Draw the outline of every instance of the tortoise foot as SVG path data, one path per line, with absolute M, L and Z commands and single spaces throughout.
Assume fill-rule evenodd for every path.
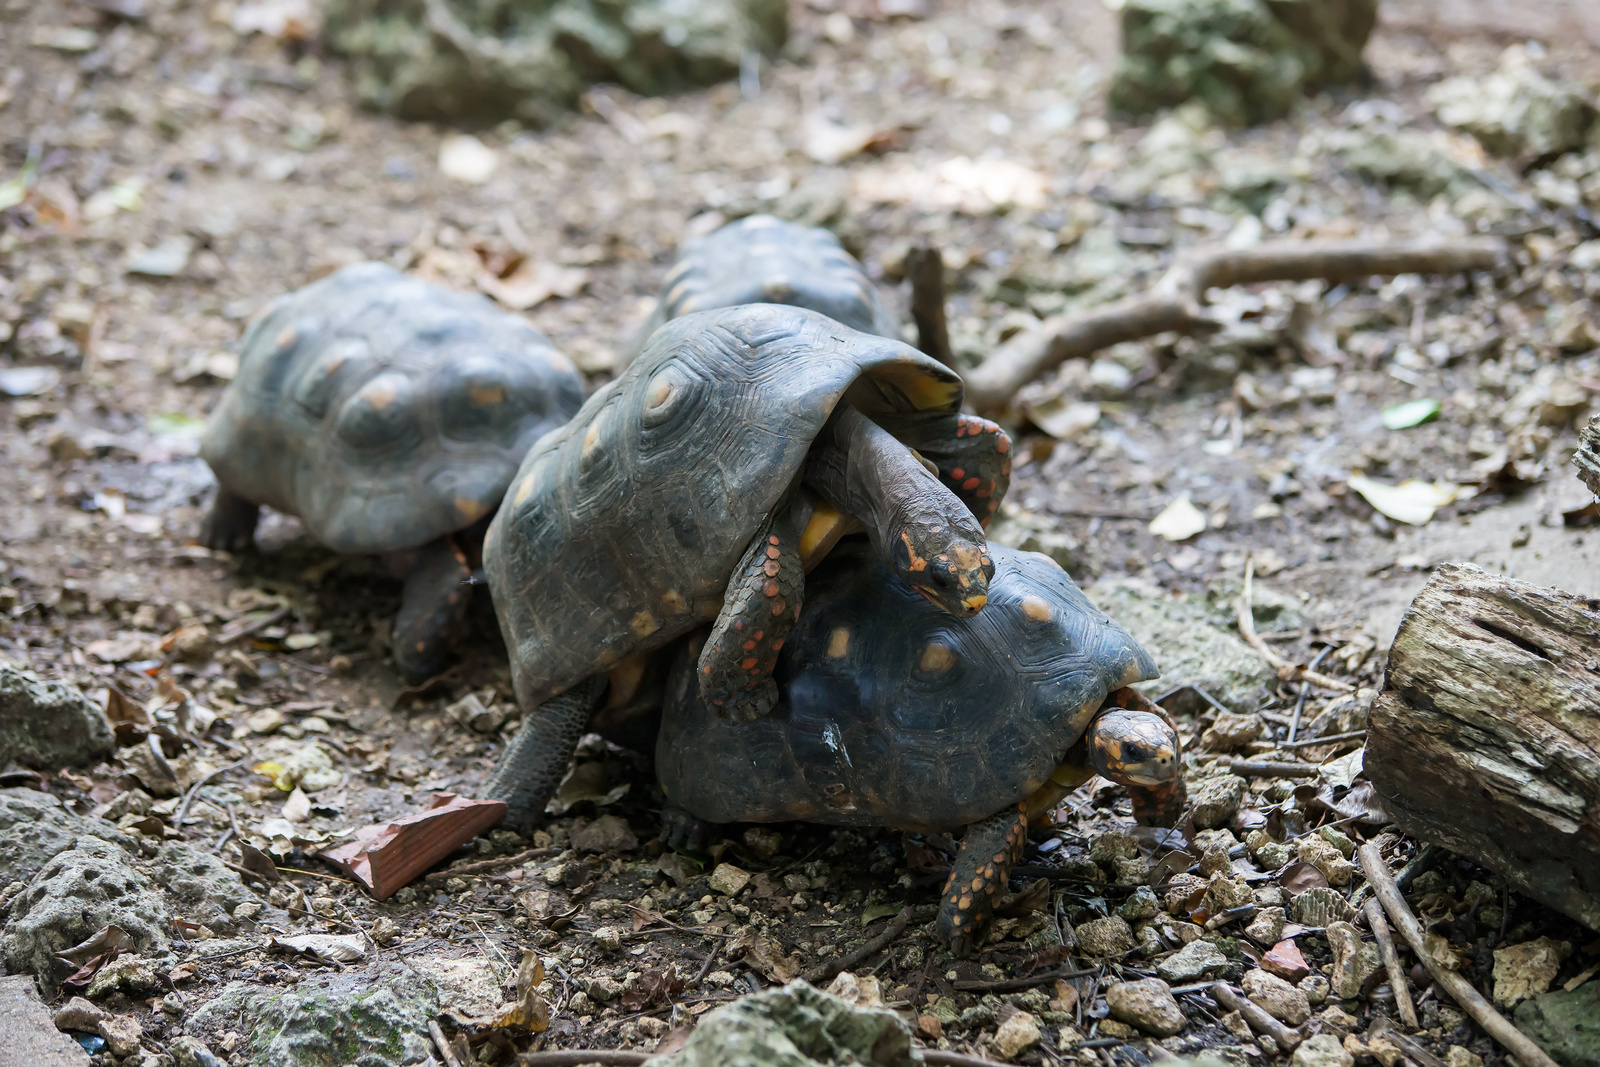
M 729 581 L 722 610 L 699 656 L 698 669 L 701 695 L 718 714 L 742 722 L 767 716 L 778 703 L 777 687 L 771 676 L 779 651 L 798 616 L 804 589 L 804 576 L 798 551 L 799 537 L 797 517 L 791 511 L 774 519 L 751 543 Z
M 1020 859 L 1026 839 L 1026 811 L 1022 804 L 969 827 L 963 838 L 949 879 L 944 889 L 937 924 L 938 933 L 958 958 L 970 955 L 978 946 L 992 919 L 995 907 L 1007 886 L 1011 867 Z
M 670 848 L 680 851 L 703 853 L 710 847 L 718 833 L 717 826 L 699 819 L 683 809 L 670 806 L 662 810 L 662 827 L 658 838 Z
M 206 548 L 236 553 L 251 547 L 259 517 L 259 506 L 219 487 L 199 532 L 199 540 Z
M 393 625 L 391 648 L 397 668 L 408 684 L 416 685 L 438 674 L 449 661 L 469 604 L 471 570 L 464 555 L 450 537 L 423 546 L 415 568 L 405 582 L 402 605 Z
M 565 774 L 575 747 L 585 732 L 604 691 L 606 676 L 602 674 L 586 679 L 541 704 L 524 708 L 522 726 L 505 750 L 481 793 L 485 798 L 505 801 L 507 810 L 500 823 L 515 829 L 530 829 L 542 819 L 545 807 Z

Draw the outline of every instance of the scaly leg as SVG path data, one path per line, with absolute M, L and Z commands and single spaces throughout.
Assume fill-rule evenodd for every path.
M 414 568 L 405 581 L 401 607 L 392 628 L 391 649 L 398 669 L 407 682 L 414 685 L 434 676 L 443 668 L 460 633 L 471 595 L 470 570 L 466 557 L 448 535 L 421 548 Z
M 804 574 L 799 553 L 800 533 L 793 508 L 783 510 L 752 542 L 728 582 L 723 607 L 697 660 L 702 698 L 718 713 L 738 721 L 749 721 L 768 715 L 778 702 L 778 690 L 772 674 L 780 648 L 798 617 L 804 592 Z
M 558 787 L 577 744 L 585 732 L 605 686 L 605 674 L 598 674 L 582 681 L 541 704 L 525 710 L 521 728 L 506 749 L 485 786 L 484 797 L 506 801 L 508 809 L 502 822 L 513 827 L 529 826 L 540 820 L 545 806 Z
M 682 808 L 668 806 L 662 810 L 662 826 L 659 839 L 672 849 L 696 852 L 705 852 L 715 839 L 717 826 L 699 819 Z
M 994 908 L 1006 888 L 1011 868 L 1021 857 L 1026 838 L 1026 805 L 1020 804 L 969 827 L 963 838 L 949 879 L 944 890 L 938 920 L 938 932 L 958 958 L 970 955 L 992 918 Z
M 259 505 L 231 493 L 219 486 L 207 515 L 202 524 L 199 539 L 203 545 L 214 550 L 236 552 L 252 547 L 255 529 L 259 518 Z
M 1008 434 L 996 423 L 973 415 L 950 413 L 918 413 L 883 417 L 880 424 L 936 466 L 941 482 L 964 503 L 986 529 L 1009 488 L 1012 463 L 1011 441 Z

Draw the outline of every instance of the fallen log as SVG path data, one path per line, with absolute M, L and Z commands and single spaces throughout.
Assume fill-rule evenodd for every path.
M 1600 416 L 1594 416 L 1580 435 L 1581 441 L 1580 446 L 1573 456 L 1573 463 L 1578 469 L 1578 476 L 1593 493 L 1600 497 Z
M 1364 765 L 1366 773 L 1398 825 L 1406 832 L 1496 869 L 1519 891 L 1600 931 L 1600 600 L 1495 575 L 1464 563 L 1441 566 L 1408 608 L 1389 655 L 1385 687 L 1371 710 Z
M 1196 334 L 1214 332 L 1222 325 L 1204 309 L 1206 290 L 1259 282 L 1321 279 L 1336 281 L 1406 273 L 1444 274 L 1493 268 L 1506 254 L 1505 243 L 1493 237 L 1392 242 L 1372 240 L 1326 241 L 1277 241 L 1244 248 L 1205 249 L 1178 260 L 1150 293 L 1085 311 L 1058 315 L 1014 336 L 966 376 L 966 399 L 981 414 L 1003 414 L 1019 389 L 1069 358 L 1083 357 L 1116 344 L 1169 332 Z

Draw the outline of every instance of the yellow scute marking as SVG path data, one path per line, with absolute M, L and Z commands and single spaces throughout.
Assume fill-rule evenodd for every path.
M 639 611 L 630 622 L 631 629 L 640 637 L 646 637 L 660 629 L 660 623 L 650 611 Z
M 827 649 L 827 657 L 836 659 L 841 658 L 848 654 L 851 638 L 850 631 L 844 627 L 838 627 L 831 632 Z
M 653 380 L 648 387 L 645 399 L 648 408 L 657 408 L 664 404 L 671 397 L 673 390 L 673 383 L 669 377 L 662 375 Z
M 945 671 L 955 664 L 956 658 L 954 651 L 945 645 L 937 643 L 931 643 L 925 647 L 919 663 L 922 670 L 936 673 Z
M 397 393 L 392 385 L 385 383 L 362 390 L 360 396 L 376 410 L 384 410 L 396 399 Z
M 1042 622 L 1048 620 L 1051 616 L 1050 608 L 1043 598 L 1036 595 L 1029 595 L 1022 600 L 1021 607 L 1024 615 L 1031 620 Z
M 486 386 L 474 385 L 469 388 L 469 397 L 474 405 L 485 406 L 503 403 L 505 399 L 505 389 L 500 386 Z
M 669 589 L 661 598 L 662 604 L 670 615 L 681 615 L 686 613 L 688 609 L 687 601 L 680 592 L 674 589 Z
M 487 510 L 486 506 L 480 501 L 472 498 L 459 496 L 454 500 L 454 506 L 459 515 L 466 521 L 471 522 L 482 516 Z
M 532 493 L 535 487 L 536 479 L 531 472 L 519 485 L 513 500 L 513 508 L 521 507 Z
M 597 447 L 601 431 L 601 419 L 597 418 L 590 423 L 585 433 L 582 448 L 582 455 L 587 458 L 593 451 Z

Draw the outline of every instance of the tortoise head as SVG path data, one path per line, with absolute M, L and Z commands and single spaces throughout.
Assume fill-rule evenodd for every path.
M 1180 769 L 1180 742 L 1172 727 L 1158 715 L 1151 712 L 1110 707 L 1099 714 L 1092 723 L 1087 735 L 1090 759 L 1097 772 L 1107 778 L 1125 785 L 1150 787 L 1164 785 L 1177 779 Z
M 891 561 L 899 577 L 935 605 L 958 617 L 969 617 L 978 613 L 987 603 L 989 584 L 996 572 L 986 544 L 968 540 L 947 527 L 928 527 L 913 523 L 902 527 L 890 553 Z

